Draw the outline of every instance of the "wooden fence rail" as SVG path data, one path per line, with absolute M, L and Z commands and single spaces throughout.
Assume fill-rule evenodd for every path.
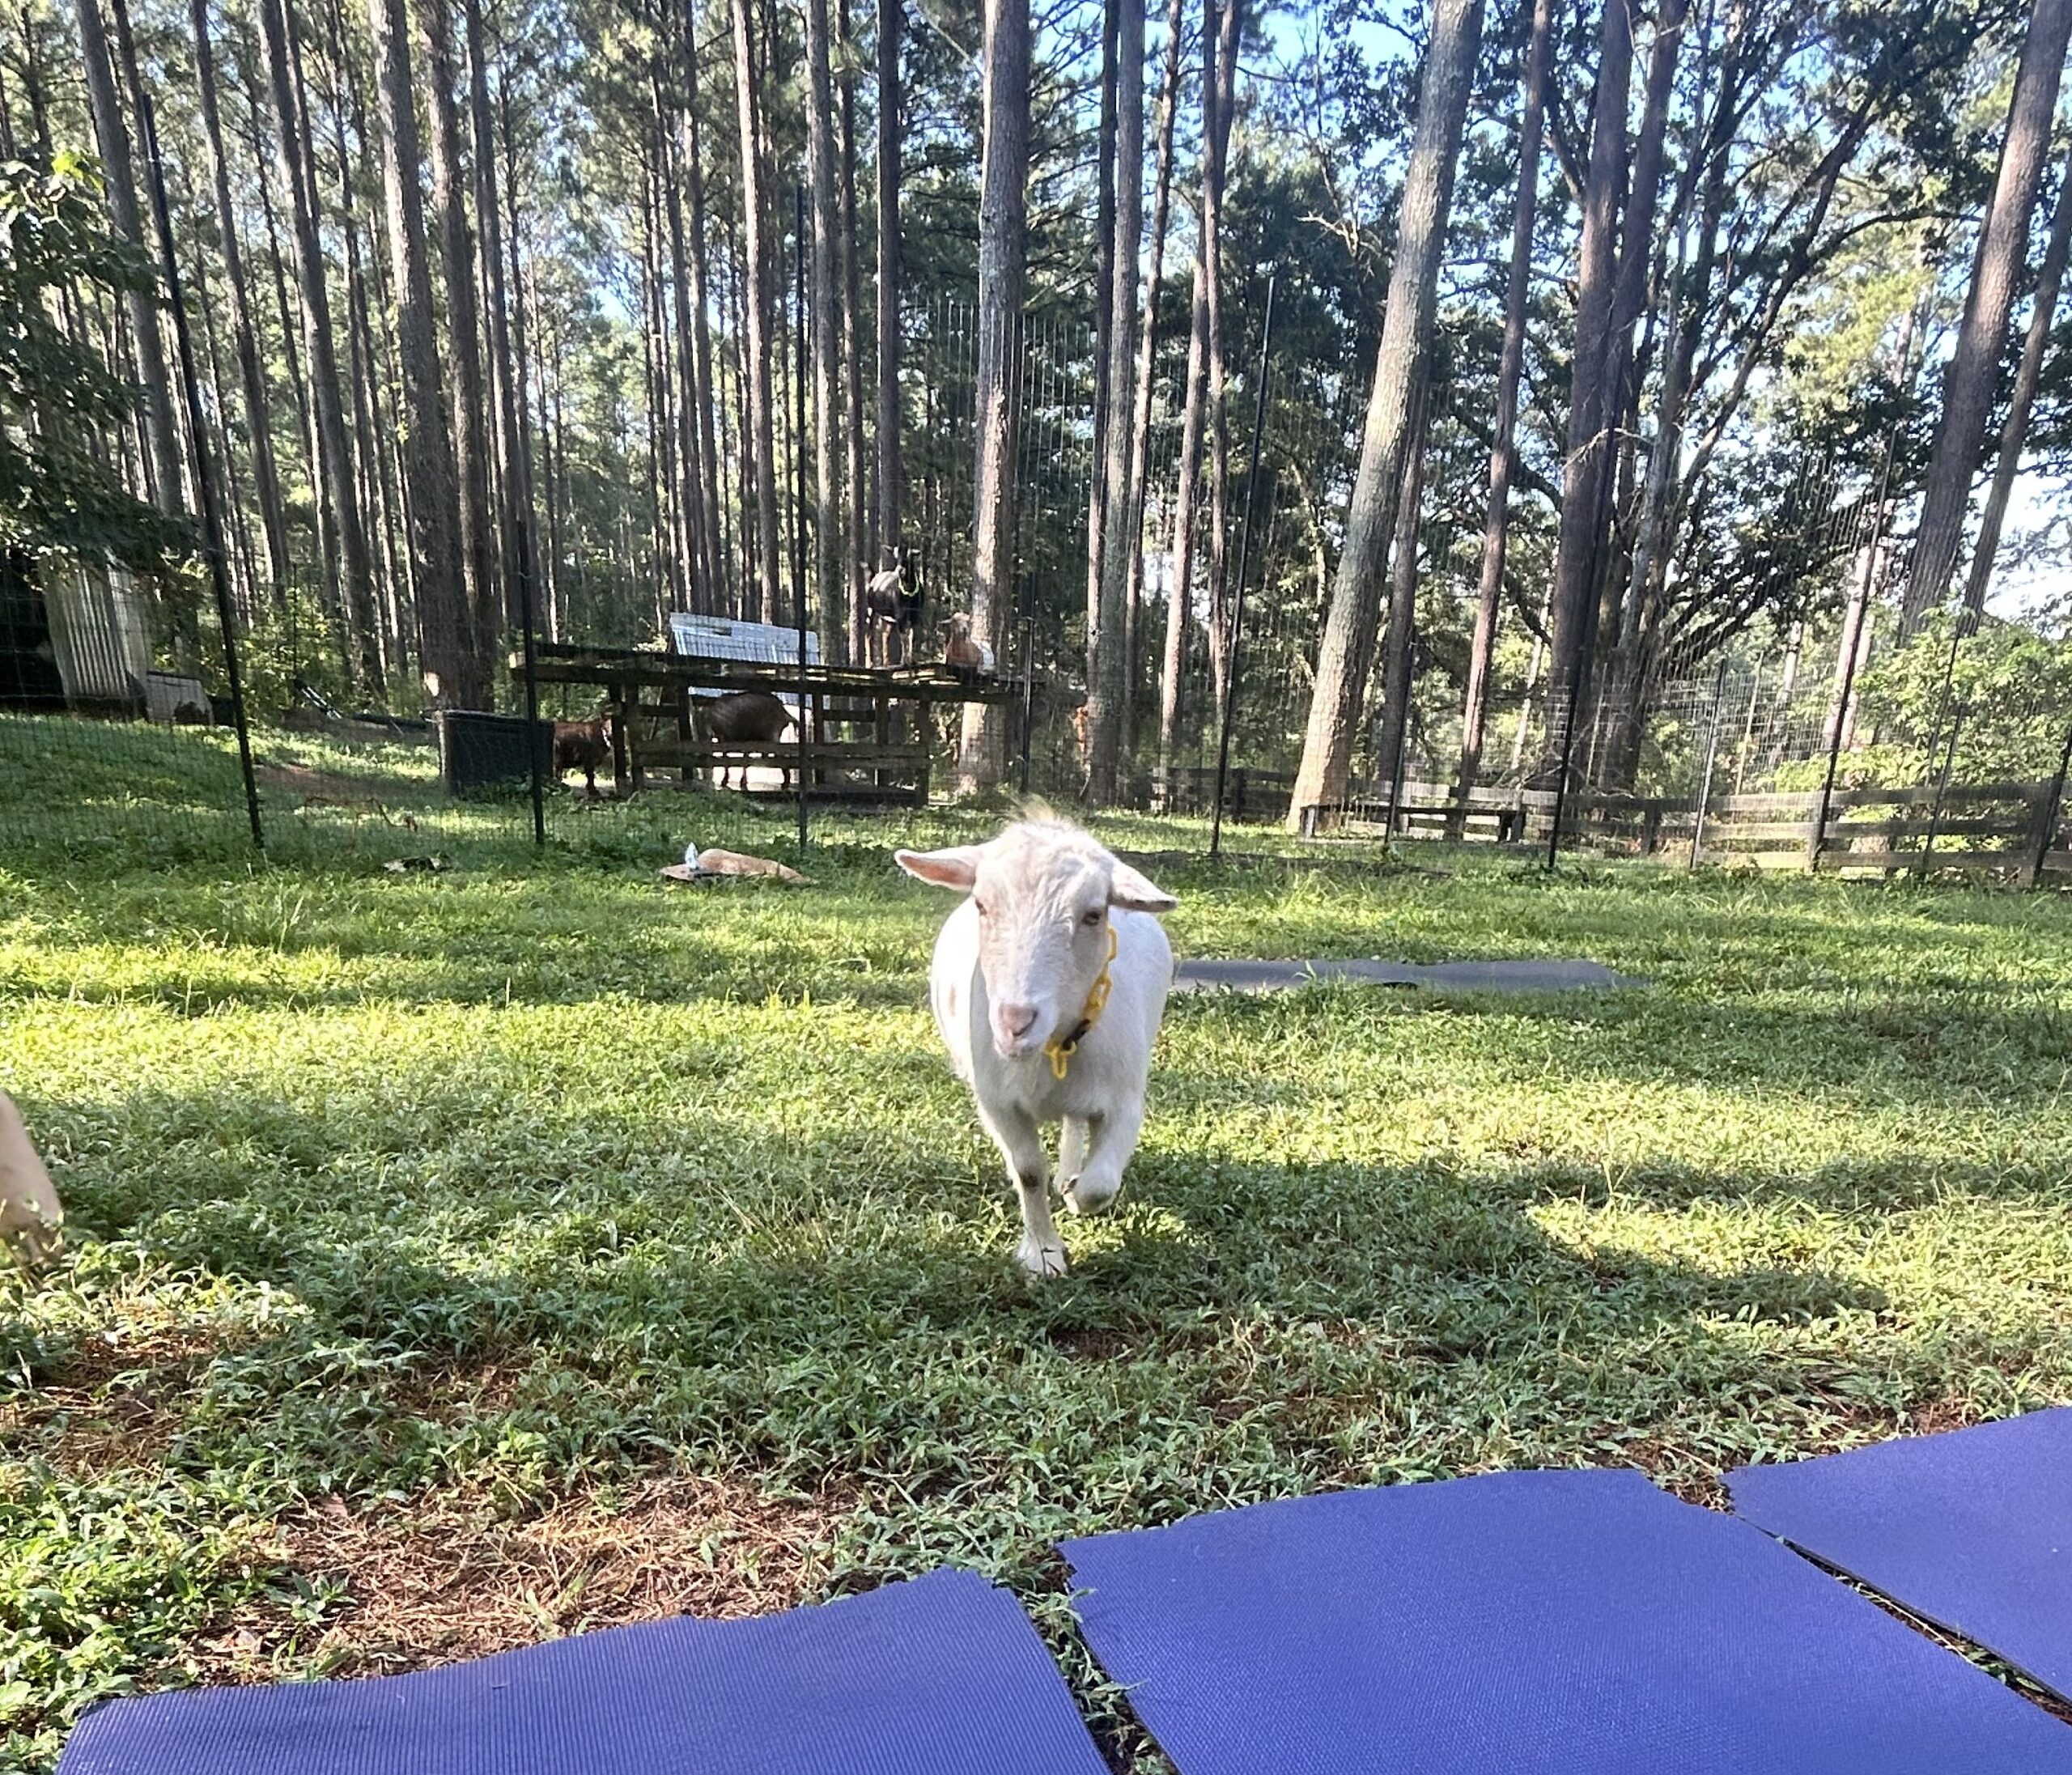
M 1701 811 L 1695 799 L 1593 794 L 1569 796 L 1563 817 L 1566 830 L 1590 847 L 1646 856 L 1683 851 L 1699 861 L 1879 874 L 1929 870 L 2012 876 L 2029 881 L 2072 872 L 2066 808 L 2048 781 L 1948 786 L 1938 796 L 1935 788 L 1841 789 L 1828 796 L 1824 824 L 1820 793 L 1774 792 L 1713 797 Z M 1402 834 L 1530 847 L 1547 844 L 1556 798 L 1552 791 L 1483 787 L 1463 797 L 1450 784 L 1406 781 L 1396 805 L 1386 790 L 1335 809 L 1306 809 L 1306 830 L 1381 827 Z

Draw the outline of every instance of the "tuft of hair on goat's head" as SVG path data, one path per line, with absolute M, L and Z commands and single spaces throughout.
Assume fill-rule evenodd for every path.
M 1111 919 L 1115 914 L 1163 914 L 1178 902 L 1085 832 L 1037 805 L 989 843 L 925 852 L 899 850 L 894 859 L 904 871 L 928 883 L 966 893 L 978 926 L 978 953 L 995 1047 L 1009 1059 L 1040 1049 L 1055 1035 L 1069 1034 L 1115 949 Z

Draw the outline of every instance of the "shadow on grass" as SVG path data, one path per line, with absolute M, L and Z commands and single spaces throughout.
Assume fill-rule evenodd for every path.
M 1742 1421 L 1807 1383 L 1798 1346 L 1810 1337 L 1841 1370 L 1887 1302 L 1860 1280 L 1777 1254 L 1684 1263 L 1626 1251 L 1578 1250 L 1536 1222 L 1535 1210 L 1577 1195 L 1564 1167 L 1498 1174 L 1148 1156 L 1114 1217 L 1068 1225 L 1076 1269 L 1062 1284 L 1032 1289 L 1009 1265 L 1013 1209 L 990 1162 L 877 1144 L 874 1112 L 860 1112 L 843 1149 L 807 1145 L 745 1117 L 703 1110 L 695 1147 L 586 1172 L 519 1150 L 485 1171 L 437 1153 L 386 1158 L 299 1123 L 295 1106 L 227 1095 L 179 1105 L 182 1127 L 237 1130 L 210 1166 L 185 1140 L 156 1175 L 110 1176 L 121 1143 L 67 1169 L 80 1223 L 131 1253 L 142 1275 L 202 1272 L 286 1303 L 265 1331 L 216 1356 L 182 1405 L 176 1461 L 261 1465 L 291 1485 L 317 1476 L 355 1490 L 433 1484 L 463 1469 L 554 1489 L 581 1472 L 678 1462 L 796 1486 L 860 1480 L 932 1510 L 963 1486 L 1087 1489 L 1089 1522 L 1109 1527 L 1221 1484 L 1242 1494 L 1531 1459 L 1588 1460 L 1668 1416 Z M 1747 1176 L 1671 1167 L 1633 1181 L 1639 1199 L 1667 1206 L 1751 1195 Z M 622 1151 L 623 1127 L 573 1109 L 563 1119 L 595 1154 Z M 33 1376 L 64 1372 L 79 1345 L 62 1334 L 17 1350 Z M 1840 1183 L 1771 1178 L 1751 1188 L 1837 1203 Z M 1882 1190 L 1866 1223 L 1928 1187 L 1917 1178 Z M 127 1109 L 159 1127 L 173 1106 L 141 1092 Z

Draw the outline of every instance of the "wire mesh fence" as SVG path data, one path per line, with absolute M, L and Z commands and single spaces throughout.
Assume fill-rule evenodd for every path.
M 813 516 L 802 476 L 784 482 L 775 646 L 762 656 L 793 737 L 734 756 L 705 732 L 707 711 L 731 680 L 660 669 L 714 641 L 671 634 L 683 602 L 632 558 L 611 567 L 550 555 L 542 571 L 533 690 L 542 725 L 528 739 L 518 632 L 500 657 L 491 708 L 425 720 L 367 705 L 344 664 L 326 588 L 313 572 L 237 605 L 242 679 L 234 686 L 213 609 L 177 624 L 163 597 L 117 575 L 67 572 L 0 589 L 0 851 L 135 860 L 202 855 L 415 869 L 469 858 L 520 864 L 538 841 L 669 860 L 689 838 L 724 841 L 749 808 L 796 796 L 801 775 L 778 750 L 811 728 L 808 790 L 823 807 L 923 802 L 952 783 L 962 699 L 991 697 L 1009 719 L 1009 787 L 1072 805 L 1087 785 L 1088 510 L 1096 463 L 1093 330 L 1072 316 L 1031 316 L 1020 338 L 1016 612 L 1005 652 L 981 683 L 947 669 L 945 625 L 970 610 L 976 315 L 966 300 L 938 298 L 910 316 L 907 536 L 917 608 L 898 647 L 903 671 L 937 676 L 926 697 L 839 675 L 842 614 L 813 602 L 804 567 Z M 1900 643 L 1883 512 L 1833 492 L 1814 464 L 1784 482 L 1793 549 L 1692 571 L 1760 583 L 1758 604 L 1802 614 L 1717 632 L 1692 622 L 1632 669 L 1607 640 L 1570 713 L 1550 692 L 1545 611 L 1513 587 L 1500 608 L 1474 769 L 1467 771 L 1466 655 L 1479 575 L 1482 512 L 1434 503 L 1411 537 L 1416 611 L 1402 720 L 1392 724 L 1374 672 L 1345 797 L 1307 822 L 1318 834 L 1638 853 L 1672 860 L 1902 873 L 1963 869 L 2032 880 L 2067 868 L 2063 777 L 2072 713 L 2072 651 L 2024 626 L 1940 621 Z M 1284 847 L 1318 649 L 1357 461 L 1365 389 L 1327 366 L 1266 359 L 1237 339 L 1228 412 L 1260 418 L 1256 456 L 1234 426 L 1220 538 L 1198 481 L 1183 476 L 1185 391 L 1170 375 L 1152 388 L 1139 512 L 1140 567 L 1128 612 L 1118 802 L 1169 821 L 1222 814 L 1234 849 Z M 1433 485 L 1471 484 L 1487 441 L 1441 385 L 1425 410 Z M 804 694 L 783 674 L 803 614 L 807 660 L 826 676 Z M 401 606 L 382 635 L 391 684 L 410 676 Z M 253 737 L 248 782 L 231 724 L 241 704 Z

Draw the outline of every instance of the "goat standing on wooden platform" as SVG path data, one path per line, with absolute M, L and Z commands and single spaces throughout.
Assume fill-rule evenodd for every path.
M 908 664 L 916 649 L 920 630 L 923 596 L 919 564 L 913 550 L 894 550 L 892 563 L 873 575 L 866 584 L 865 600 L 873 648 L 885 665 Z
M 1059 1122 L 1059 1192 L 1074 1211 L 1096 1213 L 1113 1202 L 1140 1133 L 1152 1051 L 1173 975 L 1173 953 L 1157 915 L 1178 902 L 1081 830 L 1057 819 L 1022 821 L 986 845 L 895 855 L 899 866 L 920 880 L 967 893 L 941 928 L 931 959 L 930 991 L 934 1017 L 957 1075 L 972 1090 L 981 1123 L 1001 1151 L 1019 1195 L 1024 1230 L 1015 1258 L 1033 1278 L 1063 1275 L 1067 1255 L 1051 1217 L 1042 1126 Z
M 970 616 L 958 612 L 945 622 L 944 662 L 953 671 L 966 677 L 992 677 L 997 667 L 992 647 L 973 635 Z

